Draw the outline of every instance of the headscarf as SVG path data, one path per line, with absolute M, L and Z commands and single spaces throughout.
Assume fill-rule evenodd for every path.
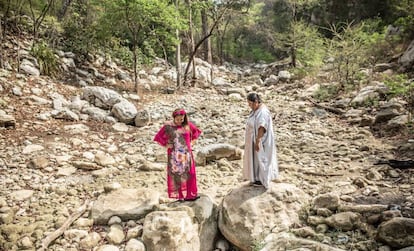
M 173 112 L 173 117 L 181 115 L 186 115 L 186 111 L 183 109 L 179 110 Z

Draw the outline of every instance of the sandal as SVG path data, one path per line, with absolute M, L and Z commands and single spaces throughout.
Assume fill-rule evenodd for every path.
M 255 181 L 253 184 L 253 186 L 263 186 L 261 182 L 259 181 Z
M 188 201 L 194 201 L 200 198 L 200 196 L 197 196 L 193 198 L 186 198 L 183 200 Z

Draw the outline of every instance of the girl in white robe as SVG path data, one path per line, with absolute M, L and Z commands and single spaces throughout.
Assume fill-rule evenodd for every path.
M 245 134 L 245 142 L 243 162 L 243 178 L 249 180 L 254 185 L 262 185 L 267 189 L 269 186 L 270 182 L 278 177 L 277 151 L 275 143 L 275 139 L 272 122 L 272 117 L 268 108 L 262 103 L 258 94 L 254 93 L 250 93 L 247 97 L 249 107 L 252 108 L 246 123 Z

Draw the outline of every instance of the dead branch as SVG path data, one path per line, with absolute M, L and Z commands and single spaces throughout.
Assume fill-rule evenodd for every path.
M 343 174 L 335 174 L 331 173 L 333 174 L 325 173 L 319 173 L 307 171 L 306 171 L 302 173 L 307 175 L 322 176 L 343 176 Z
M 51 243 L 64 233 L 65 230 L 76 220 L 87 210 L 90 208 L 90 204 L 89 200 L 86 200 L 82 206 L 77 209 L 75 213 L 70 216 L 63 224 L 61 227 L 54 232 L 50 234 L 44 239 L 43 239 L 41 247 L 38 251 L 45 251 Z
M 331 107 L 319 104 L 312 100 L 313 99 L 308 98 L 309 103 L 310 102 L 317 107 L 320 108 L 324 109 L 330 112 L 335 114 L 342 115 L 344 114 L 344 111 L 343 110 Z

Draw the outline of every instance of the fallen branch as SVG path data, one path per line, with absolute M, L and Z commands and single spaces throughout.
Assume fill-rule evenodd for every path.
M 54 232 L 50 234 L 44 239 L 43 239 L 41 247 L 38 251 L 45 251 L 51 243 L 64 233 L 65 230 L 76 220 L 90 207 L 90 203 L 87 199 L 82 206 L 77 209 L 75 213 L 70 216 L 63 224 L 61 227 Z
M 324 109 L 330 112 L 335 114 L 342 115 L 344 114 L 344 111 L 343 110 L 331 107 L 319 104 L 312 100 L 313 99 L 308 98 L 309 103 L 310 102 L 317 107 L 320 108 Z
M 322 176 L 343 176 L 343 174 L 335 174 L 331 173 L 333 174 L 325 173 L 319 173 L 307 171 L 306 171 L 302 173 L 307 175 Z
M 414 160 L 400 160 L 390 159 L 388 160 L 379 160 L 373 165 L 379 165 L 386 164 L 392 167 L 393 168 L 405 169 L 414 168 Z

